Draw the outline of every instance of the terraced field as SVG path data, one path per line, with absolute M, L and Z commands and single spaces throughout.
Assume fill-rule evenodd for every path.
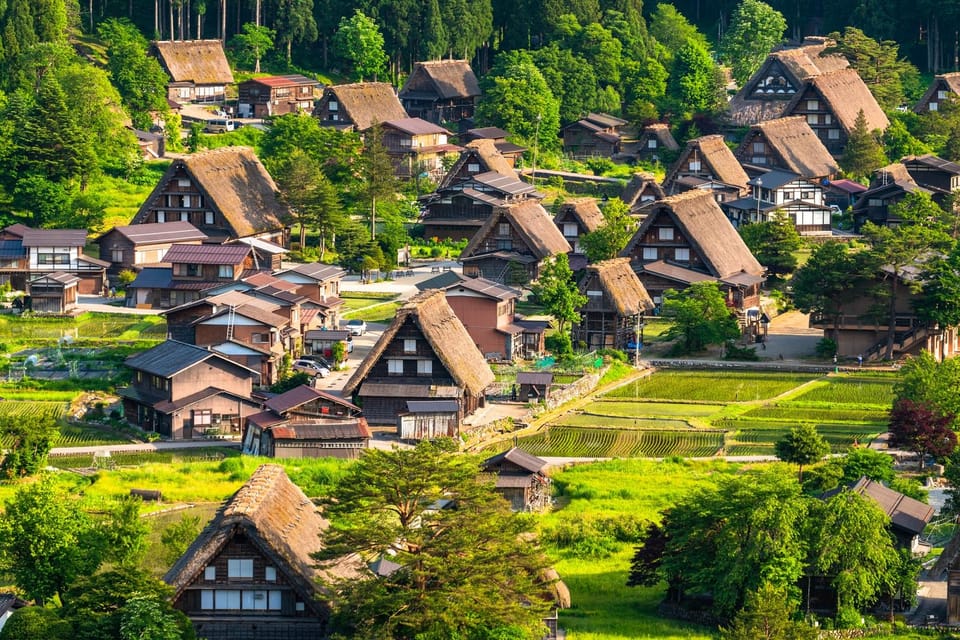
M 569 457 L 663 457 L 675 455 L 690 457 L 704 457 L 716 454 L 723 445 L 723 432 L 716 430 L 688 430 L 684 431 L 653 429 L 609 429 L 569 427 L 557 425 L 531 436 L 520 438 L 518 445 L 533 455 Z M 510 448 L 511 443 L 506 442 L 491 449 L 492 453 Z
M 735 371 L 664 371 L 620 387 L 607 394 L 607 398 L 636 398 L 716 402 L 740 402 L 766 400 L 787 392 L 808 381 L 815 380 L 819 376 L 812 375 Z
M 5 400 L 0 403 L 0 418 L 15 418 L 35 422 L 51 418 L 59 422 L 59 433 L 52 445 L 56 447 L 89 446 L 104 444 L 111 444 L 130 441 L 122 436 L 97 429 L 68 424 L 61 419 L 67 414 L 67 402 L 45 401 L 27 401 Z M 0 448 L 10 447 L 11 443 L 11 438 L 0 433 Z

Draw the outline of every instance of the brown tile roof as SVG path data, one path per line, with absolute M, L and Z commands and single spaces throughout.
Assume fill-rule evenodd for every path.
M 918 536 L 932 518 L 934 514 L 934 508 L 917 500 L 904 495 L 866 477 L 862 477 L 849 487 L 849 490 L 873 501 L 890 518 L 892 525 Z M 824 498 L 832 497 L 844 489 L 838 489 L 823 494 Z
M 600 285 L 620 316 L 630 316 L 652 310 L 655 306 L 650 296 L 632 268 L 629 257 L 611 259 L 588 265 L 587 271 L 596 273 Z
M 836 119 L 847 133 L 852 130 L 860 110 L 864 111 L 869 130 L 885 130 L 889 125 L 889 120 L 869 89 L 854 68 L 848 68 L 819 75 L 808 80 L 808 84 L 813 86 L 826 102 Z M 786 113 L 791 113 L 801 99 L 804 92 L 800 90 L 787 108 Z
M 571 252 L 571 247 L 547 212 L 537 200 L 526 200 L 495 208 L 493 213 L 471 239 L 461 254 L 461 259 L 472 256 L 481 244 L 502 219 L 509 221 L 513 227 L 523 238 L 527 246 L 537 259 L 543 259 L 550 256 Z
M 177 242 L 206 239 L 208 236 L 188 222 L 180 221 L 152 223 L 114 227 L 111 231 L 115 231 L 135 244 L 143 244 Z M 111 232 L 109 231 L 99 236 L 102 238 Z
M 755 137 L 755 132 L 761 134 L 778 158 L 778 166 L 794 172 L 805 178 L 819 178 L 834 175 L 839 171 L 838 165 L 816 134 L 810 127 L 803 116 L 792 116 L 754 124 L 735 155 L 742 161 L 748 163 L 752 152 L 751 145 Z
M 288 479 L 281 465 L 261 465 L 241 488 L 226 501 L 203 531 L 164 576 L 164 581 L 173 586 L 177 597 L 201 576 L 204 569 L 238 533 L 244 534 L 251 545 L 277 565 L 278 570 L 290 583 L 307 607 L 326 607 L 315 600 L 323 591 L 317 580 L 325 576 L 349 577 L 359 575 L 360 561 L 356 556 L 347 556 L 320 571 L 311 555 L 322 549 L 320 534 L 329 526 L 310 499 Z
M 595 198 L 579 198 L 581 199 L 567 200 L 561 205 L 554 219 L 558 223 L 568 214 L 572 214 L 588 232 L 596 231 L 604 222 L 604 218 Z
M 443 99 L 458 98 L 467 98 L 481 95 L 479 83 L 467 60 L 440 60 L 436 61 L 416 62 L 414 70 L 400 92 L 401 97 L 406 94 L 407 86 L 416 75 L 423 74 L 429 78 L 436 89 L 438 95 Z
M 669 186 L 679 177 L 688 173 L 709 174 L 719 181 L 745 189 L 749 178 L 737 159 L 726 144 L 722 135 L 717 134 L 696 138 L 688 141 L 686 147 L 668 173 L 663 183 L 666 190 L 671 191 Z M 686 171 L 689 161 L 692 156 L 698 157 L 702 167 L 700 171 L 692 172 Z
M 23 228 L 22 233 L 22 247 L 85 247 L 87 233 L 86 229 L 43 229 Z
M 544 470 L 548 465 L 546 461 L 517 447 L 513 447 L 507 451 L 484 460 L 480 465 L 482 469 L 487 469 L 491 467 L 497 467 L 504 461 L 508 461 L 532 473 L 538 473 Z M 545 374 L 551 376 L 552 380 L 552 374 Z
M 345 112 L 349 121 L 353 122 L 357 130 L 364 131 L 372 127 L 375 122 L 384 122 L 390 120 L 407 119 L 408 115 L 402 106 L 394 91 L 393 86 L 388 83 L 376 82 L 358 83 L 328 86 L 325 90 L 331 92 L 336 96 L 341 112 Z
M 361 409 L 344 399 L 306 385 L 300 385 L 271 398 L 265 403 L 265 407 L 279 414 L 285 413 L 306 403 L 319 399 L 323 399 L 345 407 L 350 410 L 359 413 Z
M 173 82 L 191 82 L 198 85 L 224 85 L 233 83 L 234 79 L 225 55 L 222 44 L 219 40 L 195 40 L 191 41 L 159 41 L 152 43 L 164 66 L 170 75 Z
M 162 262 L 173 264 L 177 263 L 223 265 L 237 265 L 242 263 L 250 253 L 251 250 L 249 246 L 238 244 L 225 244 L 221 245 L 205 244 L 196 245 L 182 244 L 173 244 L 165 254 Z
M 423 333 L 425 338 L 446 369 L 450 372 L 457 385 L 471 395 L 480 395 L 495 379 L 492 371 L 462 323 L 447 303 L 442 290 L 428 290 L 417 294 L 406 302 L 398 311 L 391 324 L 383 333 L 368 355 L 347 382 L 343 390 L 345 396 L 352 394 L 367 377 L 371 369 L 408 318 L 413 320 Z
M 407 118 L 387 120 L 382 122 L 384 127 L 393 128 L 405 133 L 413 135 L 440 134 L 446 134 L 451 135 L 451 132 L 431 122 L 418 118 L 411 118 Z
M 250 304 L 244 304 L 234 307 L 233 311 L 237 315 L 242 316 L 260 323 L 266 326 L 278 328 L 286 326 L 290 324 L 289 319 L 276 313 L 267 310 L 254 303 L 257 299 L 247 296 L 252 299 Z M 230 308 L 223 308 L 214 313 L 199 319 L 194 322 L 194 324 L 203 324 L 210 320 L 230 313 Z

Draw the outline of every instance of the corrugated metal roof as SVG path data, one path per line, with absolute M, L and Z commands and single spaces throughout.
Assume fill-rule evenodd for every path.
M 311 340 L 329 341 L 344 340 L 348 340 L 352 337 L 350 331 L 314 329 L 306 331 L 304 339 Z
M 339 266 L 320 263 L 298 264 L 293 268 L 278 272 L 275 275 L 281 279 L 284 274 L 292 272 L 322 282 L 342 277 L 346 275 L 346 271 Z
M 169 288 L 172 282 L 172 269 L 168 267 L 146 267 L 139 272 L 133 282 L 126 287 L 130 289 L 143 288 L 141 289 Z
M 535 191 L 535 187 L 514 177 L 504 175 L 497 172 L 487 172 L 473 176 L 473 180 L 479 183 L 509 194 L 514 195 L 525 193 L 529 193 Z
M 131 368 L 162 377 L 169 377 L 187 368 L 211 358 L 228 359 L 204 348 L 173 340 L 168 340 L 155 347 L 127 358 L 125 364 Z
M 452 135 L 451 132 L 435 124 L 419 118 L 407 118 L 390 120 L 381 123 L 386 127 L 391 127 L 406 133 L 414 135 L 439 134 L 445 134 Z
M 188 222 L 179 221 L 159 223 L 149 223 L 114 227 L 113 231 L 117 232 L 136 244 L 168 243 L 207 239 L 207 235 Z M 100 237 L 102 238 L 109 234 L 109 231 Z
M 343 398 L 333 395 L 307 385 L 300 385 L 286 392 L 271 398 L 265 404 L 266 408 L 281 414 L 314 400 L 323 399 L 356 412 L 360 412 L 359 408 Z
M 486 469 L 499 465 L 505 460 L 509 462 L 533 473 L 538 473 L 549 464 L 546 461 L 523 450 L 517 447 L 513 447 L 507 451 L 489 458 L 481 463 L 481 468 Z
M 459 406 L 457 402 L 452 400 L 430 401 L 423 401 L 410 400 L 406 401 L 407 409 L 410 413 L 459 413 Z
M 17 239 L 18 240 L 0 240 L 0 258 L 5 259 L 14 259 L 26 257 L 26 252 L 23 247 L 21 240 Z
M 447 287 L 449 296 L 449 290 L 459 287 L 500 300 L 507 300 L 520 297 L 520 292 L 504 285 L 482 278 L 465 278 L 460 281 L 458 285 Z
M 309 86 L 321 87 L 321 82 L 298 74 L 292 74 L 280 76 L 271 76 L 252 78 L 240 84 L 254 83 L 272 87 Z
M 80 278 L 72 274 L 60 271 L 50 273 L 41 275 L 32 279 L 31 284 L 38 282 L 44 279 L 50 279 L 65 285 L 75 284 L 79 282 Z
M 22 241 L 24 247 L 81 247 L 85 246 L 87 233 L 86 229 L 34 229 L 28 228 L 23 230 Z
M 553 380 L 553 374 L 549 372 L 517 372 L 517 384 L 528 384 L 540 386 L 544 385 L 549 386 Z
M 163 258 L 163 262 L 172 263 L 230 265 L 236 265 L 242 263 L 249 254 L 251 250 L 250 246 L 237 244 L 216 245 L 208 244 L 195 245 L 173 244 Z
M 327 419 L 309 423 L 299 423 L 291 422 L 281 425 L 270 427 L 269 430 L 276 440 L 333 440 L 370 438 L 370 433 L 363 419 L 352 418 L 348 420 Z

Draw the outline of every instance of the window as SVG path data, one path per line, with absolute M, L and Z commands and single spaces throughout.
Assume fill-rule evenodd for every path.
M 190 99 L 190 87 L 182 87 L 178 89 L 178 97 L 184 99 Z
M 277 579 L 276 567 L 268 566 L 265 569 L 265 581 L 271 582 L 275 582 Z
M 563 223 L 563 235 L 566 237 L 578 237 L 578 227 L 576 223 Z
M 122 249 L 114 249 L 111 253 L 111 258 L 112 262 L 118 263 L 122 263 L 124 259 L 124 253 Z
M 432 375 L 432 360 L 417 360 L 417 375 Z
M 159 224 L 160 223 L 166 222 L 166 216 L 164 211 L 157 211 L 156 214 L 156 220 Z
M 641 195 L 640 200 L 641 203 L 646 202 L 651 202 L 655 200 L 655 196 L 653 195 Z
M 753 164 L 759 165 L 763 165 L 766 164 L 766 157 L 764 156 L 753 156 L 751 160 Z
M 509 251 L 513 249 L 512 240 L 508 239 L 497 240 L 497 249 L 500 250 Z
M 690 256 L 688 248 L 675 248 L 674 251 L 674 260 L 680 262 L 689 262 Z
M 823 120 L 824 124 L 832 124 L 832 117 L 830 114 L 826 114 L 823 116 Z
M 802 191 L 801 194 L 801 199 L 808 200 L 813 200 L 815 195 L 813 191 Z
M 828 139 L 833 140 L 838 140 L 840 137 L 840 130 L 838 129 L 829 129 L 828 132 Z
M 193 422 L 194 426 L 210 426 L 212 423 L 212 410 L 193 410 Z M 214 567 L 207 567 L 210 569 Z
M 947 98 L 947 93 L 949 93 L 945 90 L 939 90 L 937 93 L 937 97 L 939 100 L 943 100 Z
M 498 228 L 498 236 L 510 236 L 510 223 L 499 223 Z
M 588 297 L 602 297 L 602 291 L 596 290 L 589 290 L 586 292 Z
M 256 590 L 252 591 L 243 591 L 241 598 L 241 608 L 245 610 L 266 610 L 268 601 L 267 596 L 267 591 L 263 590 Z
M 166 380 L 159 376 L 151 376 L 151 386 L 155 389 L 164 389 L 166 385 L 165 384 Z
M 183 195 L 181 199 L 181 206 L 185 208 L 189 208 L 191 205 L 191 196 L 189 195 Z
M 658 260 L 658 250 L 653 247 L 644 247 L 642 257 L 643 255 L 643 260 Z
M 295 610 L 299 612 L 301 612 L 305 610 L 305 603 L 301 601 L 297 601 L 295 604 Z
M 206 567 L 204 573 L 204 579 L 211 581 L 216 580 L 216 567 L 211 565 Z
M 701 162 L 698 160 L 691 160 L 688 164 L 688 171 L 701 171 Z
M 654 138 L 650 138 L 647 142 L 647 148 L 650 149 L 656 149 L 658 145 L 657 144 L 658 141 Z
M 189 187 L 191 186 L 191 182 L 189 178 L 178 178 L 177 182 L 177 186 L 182 188 L 185 187 Z
M 268 609 L 273 610 L 281 610 L 282 606 L 282 592 L 274 590 L 268 592 L 269 596 L 268 605 Z
M 253 578 L 253 559 L 231 558 L 228 561 L 228 567 L 227 578 Z
M 477 163 L 468 163 L 467 166 L 467 171 L 471 173 L 478 173 L 480 170 L 480 165 Z
M 765 153 L 765 144 L 762 142 L 753 142 L 752 147 L 753 153 L 761 153 L 759 154 Z
M 214 608 L 220 610 L 237 609 L 241 609 L 241 592 L 238 590 L 215 590 L 215 604 Z
M 204 589 L 206 590 L 201 590 L 201 609 L 208 610 L 212 610 L 214 607 L 214 590 Z
M 214 212 L 210 211 L 206 211 L 205 214 L 205 218 L 204 220 L 205 224 L 211 225 L 214 224 Z
M 190 221 L 190 217 L 188 212 L 181 212 L 180 215 L 180 221 L 183 222 L 188 222 Z
M 338 111 L 339 106 L 337 101 L 331 100 L 328 103 L 328 110 L 334 112 Z
M 674 229 L 671 227 L 659 227 L 658 230 L 658 240 L 665 240 L 669 241 L 674 239 Z
M 403 339 L 403 349 L 404 353 L 416 353 L 417 347 L 416 343 L 417 343 L 416 339 Z
M 883 200 L 878 198 L 870 198 L 868 201 L 868 206 L 873 207 L 881 207 L 885 204 Z
M 929 105 L 929 111 L 935 112 L 938 111 L 938 103 L 936 102 L 930 102 Z
M 807 114 L 806 118 L 809 125 L 817 125 L 819 122 L 819 116 L 816 114 Z
M 809 111 L 815 111 L 819 110 L 819 104 L 818 100 L 806 100 L 806 109 Z
M 784 201 L 789 201 L 794 199 L 794 192 L 792 191 L 784 191 L 783 194 Z
M 59 253 L 38 253 L 37 260 L 39 265 L 70 265 L 70 258 L 69 254 Z
M 388 367 L 388 375 L 403 375 L 403 360 L 395 359 L 388 359 L 387 363 Z
M 218 278 L 232 278 L 234 274 L 234 269 L 232 265 L 220 265 L 218 269 Z

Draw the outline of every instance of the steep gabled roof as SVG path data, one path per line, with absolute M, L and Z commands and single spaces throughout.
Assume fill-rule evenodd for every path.
M 471 239 L 461 254 L 461 259 L 472 256 L 502 218 L 506 219 L 521 236 L 532 253 L 539 259 L 571 251 L 571 247 L 542 205 L 537 200 L 525 200 L 520 202 L 497 207 Z
M 194 40 L 192 41 L 157 41 L 152 44 L 173 82 L 191 82 L 198 85 L 224 85 L 233 83 L 234 79 L 220 40 Z
M 517 447 L 513 447 L 507 451 L 491 457 L 481 462 L 481 468 L 485 469 L 498 466 L 504 461 L 508 461 L 532 473 L 540 473 L 549 465 L 546 461 Z
M 421 80 L 418 76 L 425 76 L 435 88 L 437 95 L 443 99 L 475 97 L 481 95 L 479 83 L 467 60 L 439 60 L 437 61 L 417 62 L 413 71 L 404 86 L 400 91 L 401 98 L 411 91 L 408 88 L 411 84 Z
M 857 481 L 848 487 L 844 487 L 827 492 L 822 495 L 823 500 L 829 498 L 846 489 L 872 501 L 890 518 L 892 525 L 918 536 L 932 518 L 934 514 L 934 508 L 917 500 L 904 495 L 866 477 L 862 475 Z
M 392 84 L 380 82 L 364 82 L 329 86 L 324 90 L 334 94 L 337 99 L 340 112 L 345 112 L 349 121 L 353 122 L 358 131 L 364 131 L 372 127 L 375 122 L 384 122 L 390 120 L 407 119 L 408 115 L 394 92 Z
M 567 214 L 572 214 L 588 232 L 596 231 L 604 222 L 604 218 L 595 198 L 580 198 L 582 199 L 569 200 L 564 202 L 559 209 L 554 219 L 559 224 L 561 220 L 567 216 Z
M 819 178 L 834 175 L 840 170 L 836 162 L 803 116 L 793 116 L 771 120 L 753 125 L 735 155 L 743 162 L 748 162 L 751 155 L 751 146 L 756 134 L 761 135 L 768 144 L 778 160 L 777 166 L 790 170 L 806 178 Z
M 481 164 L 481 173 L 493 172 L 512 177 L 516 175 L 508 160 L 499 152 L 493 140 L 481 138 L 468 142 L 456 162 L 445 175 L 437 189 L 449 187 L 454 182 L 464 165 L 475 159 Z
M 291 212 L 277 197 L 278 187 L 250 147 L 225 147 L 189 155 L 174 161 L 134 218 L 134 223 L 146 219 L 149 212 L 159 208 L 153 203 L 165 186 L 182 167 L 206 196 L 206 206 L 220 212 L 234 229 L 237 237 L 244 237 L 282 229 Z
M 150 223 L 135 225 L 117 226 L 101 235 L 97 241 L 114 231 L 136 244 L 155 244 L 201 240 L 205 240 L 208 236 L 188 222 L 182 221 L 175 221 L 162 223 Z
M 663 183 L 665 188 L 669 191 L 672 184 L 677 178 L 689 172 L 683 168 L 688 166 L 691 157 L 696 156 L 703 168 L 699 171 L 689 173 L 704 174 L 710 174 L 717 180 L 724 183 L 744 188 L 749 178 L 737 159 L 726 144 L 722 135 L 716 134 L 696 138 L 688 141 L 686 146 L 668 173 Z
M 302 601 L 307 602 L 309 607 L 318 607 L 315 597 L 323 591 L 317 580 L 325 575 L 347 577 L 358 574 L 359 560 L 353 556 L 346 557 L 320 571 L 311 555 L 322 549 L 320 535 L 329 526 L 310 499 L 288 479 L 281 465 L 261 465 L 250 478 L 217 512 L 213 519 L 165 575 L 163 580 L 173 586 L 177 597 L 193 583 L 231 540 L 240 532 L 261 553 L 277 564 L 277 568 L 288 579 Z
M 785 113 L 790 114 L 803 98 L 806 87 L 812 86 L 825 101 L 841 127 L 848 133 L 853 129 L 860 109 L 864 111 L 868 129 L 872 131 L 877 130 L 885 130 L 889 125 L 889 120 L 872 94 L 855 69 L 847 68 L 815 76 L 808 80 L 803 90 L 799 91 L 787 107 Z
M 150 349 L 128 357 L 124 362 L 128 367 L 166 378 L 207 360 L 218 360 L 255 375 L 260 375 L 253 371 L 205 348 L 169 339 L 164 342 Z
M 631 266 L 629 257 L 611 259 L 592 264 L 587 266 L 588 273 L 595 273 L 601 288 L 620 316 L 630 316 L 651 310 L 656 306 Z
M 645 127 L 639 139 L 640 143 L 640 147 L 637 151 L 646 151 L 645 141 L 650 138 L 656 138 L 660 143 L 659 147 L 665 148 L 669 150 L 677 150 L 680 148 L 669 128 L 669 126 L 663 123 L 653 123 Z
M 660 215 L 668 215 L 681 230 L 703 261 L 713 277 L 724 279 L 742 272 L 759 277 L 765 272 L 724 214 L 710 191 L 692 190 L 653 203 L 647 216 L 620 255 L 628 258 L 640 240 Z
M 906 156 L 902 158 L 900 162 L 904 164 L 909 163 L 915 163 L 946 173 L 954 175 L 960 175 L 960 164 L 955 163 L 931 154 L 925 154 L 918 156 Z
M 939 91 L 941 86 L 946 86 L 947 90 L 953 93 L 955 97 L 960 95 L 960 72 L 953 72 L 949 73 L 936 75 L 924 94 L 915 107 L 914 111 L 920 112 L 926 109 L 929 102 L 934 98 L 934 94 Z
M 655 197 L 659 200 L 665 197 L 665 193 L 662 187 L 656 180 L 654 174 L 641 173 L 634 173 L 630 180 L 622 192 L 621 198 L 628 207 L 632 209 L 637 204 L 642 193 L 648 186 L 652 188 L 655 193 Z
M 372 367 L 380 358 L 401 327 L 409 320 L 417 325 L 434 352 L 459 386 L 471 395 L 480 395 L 495 379 L 492 371 L 462 323 L 447 303 L 442 290 L 429 290 L 417 294 L 406 302 L 398 311 L 391 324 L 383 333 L 368 355 L 347 382 L 343 390 L 345 396 L 353 393 L 367 377 Z

